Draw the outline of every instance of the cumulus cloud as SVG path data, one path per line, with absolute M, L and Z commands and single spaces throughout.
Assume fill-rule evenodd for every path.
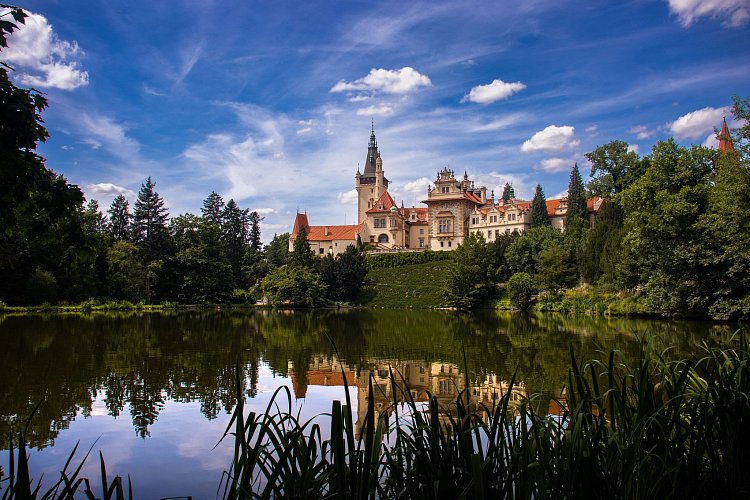
M 356 189 L 352 189 L 352 190 L 344 192 L 338 192 L 337 197 L 338 201 L 343 204 L 351 204 L 357 202 L 358 196 Z
M 467 101 L 482 104 L 488 104 L 505 99 L 518 92 L 526 88 L 526 85 L 519 81 L 518 82 L 508 83 L 496 78 L 492 83 L 485 85 L 480 85 L 473 87 L 469 93 L 462 98 L 461 102 Z
M 111 183 L 97 183 L 91 184 L 85 186 L 86 193 L 95 196 L 101 196 L 114 198 L 119 195 L 123 195 L 127 198 L 135 197 L 136 193 L 128 188 Z
M 668 125 L 670 131 L 677 139 L 697 139 L 705 136 L 705 134 L 721 124 L 722 117 L 726 114 L 728 108 L 717 108 L 707 107 L 686 114 L 680 117 L 676 120 Z
M 80 64 L 78 60 L 84 53 L 75 41 L 70 42 L 60 39 L 44 16 L 32 13 L 26 19 L 24 25 L 19 25 L 19 30 L 10 35 L 7 48 L 3 50 L 4 59 L 19 70 L 18 79 L 21 84 L 46 88 L 59 88 L 65 90 L 73 90 L 89 83 L 88 73 L 79 68 Z
M 710 17 L 720 20 L 724 26 L 733 27 L 737 27 L 745 25 L 750 19 L 750 3 L 746 0 L 669 0 L 669 5 L 671 13 L 677 16 L 680 22 L 684 27 L 688 27 L 702 17 Z
M 404 184 L 401 190 L 405 193 L 410 193 L 416 195 L 426 195 L 427 187 L 432 185 L 432 180 L 426 177 L 422 177 L 415 180 Z
M 260 215 L 263 216 L 275 213 L 276 212 L 274 208 L 266 207 L 268 208 L 256 208 L 252 210 Z
M 598 126 L 596 125 L 592 125 L 585 128 L 585 132 L 586 132 L 591 135 L 597 135 L 598 131 Z
M 628 133 L 636 136 L 637 139 L 642 140 L 648 139 L 654 135 L 655 131 L 649 130 L 646 126 L 642 125 L 637 125 L 628 129 Z
M 718 149 L 719 143 L 719 141 L 715 133 L 710 133 L 706 138 L 703 144 L 705 146 L 711 148 Z
M 403 94 L 411 92 L 421 87 L 430 86 L 432 82 L 428 76 L 422 74 L 410 67 L 404 67 L 398 70 L 377 69 L 373 68 L 368 75 L 359 79 L 349 82 L 342 80 L 332 87 L 330 92 L 367 91 L 375 91 L 393 94 Z
M 533 168 L 540 170 L 550 173 L 555 173 L 559 172 L 568 171 L 571 169 L 575 162 L 576 161 L 571 159 L 557 158 L 549 158 L 541 161 Z
M 629 146 L 628 144 L 627 151 L 629 152 L 633 152 L 637 154 L 639 151 L 639 145 L 637 144 L 630 144 Z
M 521 147 L 521 152 L 538 152 L 542 151 L 547 152 L 560 151 L 577 147 L 580 145 L 580 140 L 574 136 L 574 126 L 560 126 L 551 125 L 536 133 L 529 139 L 524 142 Z
M 394 109 L 392 106 L 383 104 L 384 105 L 375 105 L 364 108 L 361 108 L 357 110 L 356 114 L 360 116 L 390 116 L 394 114 Z

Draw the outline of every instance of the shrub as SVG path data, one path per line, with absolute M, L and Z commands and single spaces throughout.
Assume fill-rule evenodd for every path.
M 269 304 L 276 306 L 283 305 L 301 307 L 317 307 L 326 303 L 326 287 L 319 275 L 305 267 L 288 265 L 274 270 L 260 282 L 262 289 L 268 300 Z
M 368 254 L 365 259 L 368 269 L 391 268 L 437 261 L 450 260 L 454 259 L 454 252 L 438 252 L 428 250 L 421 252 L 412 252 L 381 254 Z
M 30 304 L 35 305 L 46 303 L 55 303 L 57 296 L 57 285 L 55 277 L 48 271 L 37 268 L 31 274 L 27 280 L 26 285 L 26 290 L 27 298 Z
M 519 309 L 524 311 L 529 309 L 532 303 L 532 299 L 536 288 L 533 280 L 528 273 L 521 272 L 512 275 L 508 281 L 507 286 L 508 295 L 513 305 Z

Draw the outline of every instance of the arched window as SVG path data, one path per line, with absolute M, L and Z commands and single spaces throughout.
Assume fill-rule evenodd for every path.
M 388 243 L 389 241 L 388 235 L 384 233 L 378 236 L 378 242 L 381 243 Z

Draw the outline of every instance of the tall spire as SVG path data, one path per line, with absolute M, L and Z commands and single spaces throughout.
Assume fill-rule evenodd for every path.
M 379 155 L 378 149 L 377 142 L 374 130 L 374 120 L 371 126 L 371 133 L 368 146 L 368 152 L 363 175 L 366 177 L 375 175 L 376 165 L 376 161 Z
M 731 138 L 727 125 L 726 121 L 726 117 L 724 114 L 723 121 L 721 130 L 719 134 L 719 143 L 718 150 L 724 152 L 728 152 L 735 151 Z

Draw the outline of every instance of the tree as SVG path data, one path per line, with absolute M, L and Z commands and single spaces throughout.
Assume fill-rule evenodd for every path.
M 138 257 L 139 249 L 133 244 L 123 240 L 115 242 L 106 252 L 106 258 L 108 267 L 107 284 L 111 296 L 117 299 L 124 299 L 137 303 L 146 297 L 146 269 Z
M 83 218 L 84 230 L 94 233 L 104 234 L 108 230 L 107 218 L 99 210 L 98 200 L 91 199 L 83 212 Z
M 501 234 L 493 241 L 492 245 L 494 256 L 494 264 L 496 269 L 497 279 L 501 281 L 507 280 L 511 274 L 510 267 L 506 257 L 506 251 L 508 247 L 516 238 L 520 236 L 520 232 L 514 231 L 513 233 L 507 234 Z
M 538 253 L 537 260 L 537 273 L 535 278 L 541 289 L 551 291 L 556 291 L 561 288 L 571 287 L 576 284 L 578 273 L 577 275 L 575 261 L 572 252 L 572 248 L 563 241 L 555 241 L 553 240 Z
M 271 242 L 265 247 L 266 259 L 271 267 L 280 267 L 286 264 L 289 252 L 288 248 L 290 233 L 284 233 L 280 235 L 275 235 Z
M 502 197 L 501 197 L 504 203 L 509 203 L 507 202 L 515 197 L 514 189 L 511 184 L 506 182 L 503 189 Z
M 496 280 L 493 247 L 486 243 L 482 234 L 475 232 L 470 232 L 468 236 L 464 238 L 464 242 L 454 251 L 454 262 L 449 271 L 444 296 L 449 304 L 460 309 L 472 309 L 479 305 L 496 291 Z
M 543 191 L 540 185 L 537 184 L 531 206 L 531 227 L 551 226 L 551 221 L 547 213 L 546 199 Z
M 132 233 L 131 224 L 132 216 L 129 211 L 129 203 L 121 193 L 112 202 L 108 211 L 109 217 L 109 233 L 114 241 L 128 241 Z
M 260 224 L 264 217 L 260 217 L 256 210 L 249 213 L 249 244 L 251 248 L 254 252 L 259 252 L 262 247 Z
M 601 146 L 597 146 L 595 150 L 584 155 L 592 164 L 590 175 L 593 179 L 589 183 L 589 190 L 593 196 L 610 197 L 621 192 L 639 177 L 642 173 L 638 156 L 635 152 L 629 150 L 628 144 L 623 141 L 615 140 Z
M 568 188 L 566 226 L 566 231 L 572 229 L 588 227 L 588 223 L 587 202 L 585 190 L 577 163 L 575 163 L 571 171 Z
M 210 223 L 222 225 L 224 219 L 223 218 L 225 214 L 225 205 L 221 196 L 214 191 L 212 191 L 208 197 L 204 200 L 202 209 L 201 209 L 203 217 Z
M 356 298 L 360 290 L 367 271 L 363 252 L 354 245 L 348 245 L 345 251 L 334 257 L 330 254 L 323 258 L 318 260 L 318 267 L 322 281 L 327 285 L 329 299 L 336 301 L 350 301 Z
M 532 228 L 518 236 L 510 243 L 505 251 L 505 258 L 512 273 L 524 272 L 530 275 L 537 275 L 538 263 L 539 254 L 546 248 L 554 243 L 561 243 L 563 239 L 563 235 L 558 230 L 548 226 L 542 226 L 544 227 Z
M 222 239 L 227 257 L 231 266 L 233 279 L 232 280 L 235 286 L 243 288 L 248 285 L 247 281 L 244 277 L 243 272 L 245 261 L 246 250 L 249 236 L 249 209 L 240 209 L 234 200 L 230 199 L 225 208 L 222 214 L 223 225 L 222 226 Z
M 169 216 L 163 200 L 155 190 L 155 184 L 149 176 L 146 182 L 142 185 L 134 207 L 133 222 L 133 241 L 140 249 L 146 261 L 160 260 L 164 258 L 167 250 L 168 242 L 168 234 L 167 223 Z
M 528 273 L 516 273 L 510 277 L 507 286 L 508 295 L 512 304 L 522 311 L 528 310 L 532 304 L 532 299 L 536 289 L 533 279 Z
M 740 161 L 747 167 L 750 163 L 750 99 L 733 96 L 733 102 L 732 113 L 736 119 L 742 123 L 739 128 L 730 130 L 735 150 L 739 153 Z
M 313 308 L 320 306 L 326 303 L 327 288 L 318 274 L 309 268 L 298 266 L 286 266 L 272 270 L 261 282 L 261 287 L 269 303 L 276 306 L 282 305 Z
M 301 226 L 299 231 L 293 243 L 293 247 L 287 258 L 287 262 L 289 265 L 306 267 L 312 267 L 315 261 L 315 255 L 313 251 L 310 247 L 307 238 L 307 232 L 305 227 Z
M 620 258 L 620 245 L 623 235 L 623 217 L 622 210 L 618 202 L 610 199 L 603 202 L 601 206 L 592 229 L 587 234 L 581 249 L 582 253 L 579 265 L 581 276 L 586 283 L 596 283 L 601 277 L 603 284 L 614 284 L 617 276 L 617 263 Z

